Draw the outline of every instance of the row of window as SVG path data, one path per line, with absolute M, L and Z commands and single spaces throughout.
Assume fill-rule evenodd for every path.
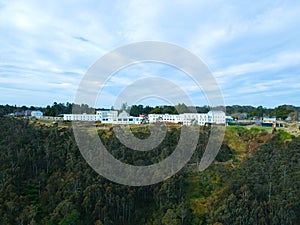
M 65 116 L 65 119 L 68 120 L 88 120 L 92 121 L 91 120 L 95 121 L 99 120 L 104 121 L 116 121 L 116 119 L 109 118 L 105 118 L 101 119 L 101 117 L 97 116 L 87 116 L 83 115 L 77 116 L 72 115 L 68 116 L 69 115 Z M 117 122 L 118 121 L 124 121 L 124 122 L 128 121 L 132 122 L 133 121 L 140 121 L 140 118 L 118 118 Z

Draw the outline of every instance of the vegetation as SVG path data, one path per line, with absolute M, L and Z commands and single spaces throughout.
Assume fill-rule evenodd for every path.
M 54 126 L 50 123 L 3 117 L 0 122 L 0 224 L 6 225 L 17 224 L 92 224 L 115 225 L 124 224 L 149 225 L 244 224 L 297 224 L 300 220 L 300 139 L 280 130 L 273 134 L 271 130 L 255 128 L 229 127 L 226 131 L 224 142 L 214 163 L 204 172 L 197 171 L 197 164 L 201 158 L 210 130 L 209 128 L 200 128 L 200 138 L 196 151 L 188 165 L 174 176 L 159 184 L 143 187 L 130 187 L 113 183 L 95 173 L 83 159 L 78 149 L 69 123 L 64 123 Z M 116 138 L 112 130 L 102 126 L 98 134 L 114 156 L 125 162 L 140 165 L 151 164 L 164 158 L 172 153 L 180 135 L 180 126 L 170 126 L 164 142 L 151 152 L 141 153 L 124 148 Z M 150 133 L 146 126 L 132 128 L 135 135 L 145 139 Z
M 235 118 L 242 119 L 250 118 L 275 117 L 279 119 L 286 119 L 289 115 L 292 120 L 297 120 L 300 115 L 300 107 L 289 105 L 283 105 L 276 107 L 273 109 L 260 106 L 256 107 L 250 106 L 246 106 L 235 105 L 231 106 L 226 106 L 225 110 L 227 115 L 231 115 Z M 72 109 L 75 105 L 78 113 L 84 112 L 87 113 L 93 113 L 95 109 L 92 108 L 87 105 L 83 105 L 79 106 L 73 103 L 66 102 L 66 104 L 54 102 L 51 106 L 49 105 L 45 107 L 23 106 L 20 107 L 7 105 L 0 105 L 0 116 L 8 115 L 9 113 L 13 113 L 28 110 L 39 110 L 43 112 L 47 116 L 58 116 L 64 114 L 68 114 L 72 113 Z M 125 110 L 133 116 L 138 116 L 141 114 L 145 114 L 154 113 L 158 114 L 162 113 L 175 114 L 189 112 L 195 112 L 195 108 L 198 113 L 207 113 L 210 109 L 215 109 L 208 106 L 201 106 L 191 107 L 184 104 L 179 104 L 175 106 L 166 105 L 153 107 L 151 106 L 136 105 L 128 106 L 125 102 L 119 110 Z

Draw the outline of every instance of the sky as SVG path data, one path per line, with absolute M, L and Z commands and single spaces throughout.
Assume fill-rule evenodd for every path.
M 213 1 L 173 0 L 158 1 L 138 0 L 110 1 L 100 0 L 80 1 L 62 0 L 58 1 L 20 0 L 0 1 L 0 104 L 45 106 L 54 102 L 73 102 L 79 83 L 92 65 L 105 54 L 121 46 L 142 41 L 163 41 L 183 47 L 200 58 L 208 67 L 215 78 L 223 95 L 226 105 L 247 105 L 273 107 L 284 104 L 300 105 L 300 1 L 237 1 L 217 0 Z M 138 79 L 154 76 L 172 80 L 182 88 L 190 97 L 195 105 L 206 105 L 207 101 L 203 92 L 185 73 L 171 66 L 154 63 L 142 63 L 124 68 L 109 77 L 97 101 L 97 106 L 110 107 L 122 90 Z M 139 102 L 145 104 L 164 104 L 163 100 L 146 99 Z M 145 84 L 141 89 L 151 88 Z

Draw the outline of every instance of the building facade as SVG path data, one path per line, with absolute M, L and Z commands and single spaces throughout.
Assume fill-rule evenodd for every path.
M 225 124 L 226 122 L 226 116 L 224 112 L 222 111 L 213 110 L 206 113 L 185 113 L 177 115 L 161 114 L 150 114 L 148 115 L 149 123 L 163 122 L 176 123 L 181 123 L 188 126 L 191 125 L 198 125 L 203 126 L 207 124 Z
M 185 114 L 180 114 L 182 121 L 183 125 L 188 125 L 186 126 L 193 125 L 198 125 L 203 126 L 208 123 L 208 114 L 202 113 L 183 113 Z
M 123 111 L 118 116 L 118 111 L 111 110 L 109 111 L 104 110 L 100 110 L 95 112 L 97 113 L 95 114 L 85 114 L 87 113 L 81 114 L 64 114 L 63 119 L 69 121 L 94 121 L 94 122 L 98 121 L 102 123 L 109 124 L 140 124 L 142 119 L 143 118 L 130 116 L 127 112 Z
M 225 124 L 226 122 L 226 116 L 224 112 L 220 110 L 212 110 L 207 113 L 208 117 L 208 123 L 215 124 Z
M 101 119 L 101 117 L 99 115 L 95 114 L 88 114 L 84 113 L 82 114 L 64 114 L 63 118 L 64 120 L 73 121 L 100 121 Z
M 117 120 L 115 123 L 116 124 L 141 124 L 142 118 L 140 117 L 135 117 L 131 116 L 125 111 L 122 112 L 118 115 Z
M 173 114 L 148 114 L 147 119 L 148 123 L 158 123 L 156 122 L 170 123 L 188 125 L 198 125 L 203 126 L 207 124 L 226 124 L 226 117 L 224 111 L 210 111 L 207 113 L 195 113 Z M 98 121 L 102 123 L 113 124 L 140 124 L 146 120 L 144 116 L 136 117 L 130 116 L 125 110 L 118 115 L 118 111 L 109 110 L 111 111 L 102 110 L 98 110 L 100 111 L 96 111 L 96 114 L 64 114 L 64 120 L 75 121 Z
M 180 115 L 172 114 L 148 114 L 148 117 L 149 123 L 166 122 L 173 123 L 181 123 L 182 121 L 182 120 Z
M 97 111 L 96 112 L 96 116 L 97 114 L 99 118 L 98 121 L 100 121 L 102 123 L 116 123 L 118 115 L 118 111 L 114 110 L 108 110 L 110 111 L 103 110 L 99 110 Z

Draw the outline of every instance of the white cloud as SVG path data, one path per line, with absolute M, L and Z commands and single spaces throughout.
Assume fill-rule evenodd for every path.
M 124 36 L 127 41 L 131 42 L 149 40 L 160 40 L 162 37 L 159 31 L 160 15 L 163 3 L 161 3 L 154 1 L 147 0 L 145 1 L 132 0 L 125 4 L 123 9 L 124 15 L 124 20 L 125 21 L 121 22 L 122 26 L 121 34 Z
M 236 65 L 225 68 L 223 70 L 214 72 L 213 74 L 218 78 L 220 82 L 227 82 L 233 79 L 237 76 L 247 76 L 247 74 L 258 72 L 266 72 L 271 73 L 275 71 L 286 69 L 296 66 L 300 66 L 300 53 L 298 52 L 292 51 L 290 52 L 284 52 L 278 53 L 278 55 L 273 56 L 267 59 L 263 59 L 260 61 L 244 63 L 245 64 Z
M 65 1 L 39 1 L 11 0 L 0 3 L 0 43 L 0 82 L 1 86 L 0 93 L 2 97 L 0 104 L 20 102 L 25 96 L 33 102 L 44 102 L 72 99 L 78 83 L 87 70 L 97 59 L 108 51 L 117 47 L 134 41 L 159 40 L 171 42 L 185 47 L 204 59 L 212 69 L 223 90 L 224 94 L 229 102 L 246 100 L 255 103 L 258 95 L 269 95 L 268 101 L 276 103 L 276 99 L 271 101 L 271 96 L 276 96 L 278 102 L 283 102 L 289 94 L 299 94 L 300 47 L 299 43 L 300 35 L 299 22 L 300 6 L 298 2 L 267 1 L 255 2 L 247 1 L 239 2 L 217 1 L 213 3 L 206 1 L 165 1 L 161 2 L 136 0 L 111 2 L 92 1 L 84 3 Z M 167 78 L 179 84 L 199 102 L 202 98 L 198 91 L 198 87 L 190 79 L 176 73 L 171 69 L 153 67 L 149 68 L 140 66 L 111 78 L 106 87 L 108 91 L 105 101 L 109 104 L 110 99 L 118 93 L 120 87 L 128 85 L 137 78 L 155 76 Z M 280 86 L 289 90 L 281 96 L 276 94 L 284 90 L 274 90 L 273 86 Z M 13 98 L 6 95 L 17 89 Z M 37 92 L 42 94 L 36 97 Z

